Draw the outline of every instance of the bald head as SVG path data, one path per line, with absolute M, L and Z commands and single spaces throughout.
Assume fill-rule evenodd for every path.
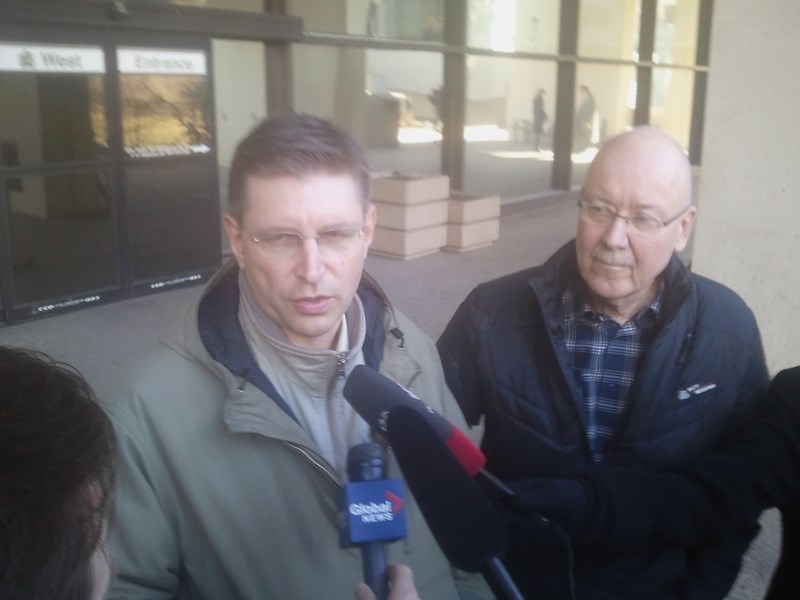
M 674 210 L 691 203 L 692 193 L 692 180 L 691 167 L 685 152 L 675 140 L 661 131 L 651 126 L 640 126 L 610 139 L 603 145 L 590 166 L 586 177 L 585 188 L 601 185 L 609 185 L 627 189 L 630 194 L 645 187 L 647 192 L 656 194 L 663 208 Z M 645 198 L 638 198 L 641 203 L 652 201 Z

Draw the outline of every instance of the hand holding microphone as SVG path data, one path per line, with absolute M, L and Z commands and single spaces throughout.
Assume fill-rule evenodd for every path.
M 389 595 L 387 600 L 420 600 L 417 590 L 414 586 L 412 570 L 408 566 L 399 564 L 388 564 L 389 590 Z M 355 600 L 378 600 L 369 586 L 364 583 L 359 583 L 355 589 Z
M 505 501 L 513 499 L 514 492 L 484 469 L 486 460 L 482 452 L 455 426 L 396 383 L 361 364 L 354 369 L 344 387 L 345 398 L 372 427 L 383 434 L 392 446 L 406 480 L 438 544 L 451 564 L 465 571 L 481 572 L 498 598 L 513 600 L 522 600 L 522 595 L 500 560 L 505 551 L 507 540 L 506 526 L 485 493 Z
M 540 480 L 514 483 L 514 490 L 485 470 L 486 457 L 458 428 L 399 385 L 364 365 L 354 368 L 344 387 L 344 396 L 358 413 L 391 444 L 407 483 L 443 553 L 454 566 L 466 571 L 481 572 L 498 598 L 519 600 L 523 597 L 500 560 L 505 552 L 509 532 L 517 545 L 522 534 L 526 544 L 537 550 L 531 556 L 539 556 L 540 549 L 568 551 L 569 541 L 559 526 L 546 520 L 538 512 L 555 499 L 544 492 Z M 553 491 L 557 502 L 563 485 Z M 501 502 L 490 503 L 488 496 Z M 570 588 L 572 579 L 567 575 Z

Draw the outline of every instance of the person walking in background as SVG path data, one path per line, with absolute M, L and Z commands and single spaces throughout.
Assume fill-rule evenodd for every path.
M 541 138 L 544 133 L 548 118 L 546 111 L 545 112 L 544 98 L 546 91 L 540 87 L 533 101 L 533 121 L 534 147 L 537 152 L 541 150 Z
M 576 152 L 581 152 L 585 150 L 596 142 L 596 137 L 594 133 L 595 125 L 596 101 L 589 87 L 585 85 L 581 85 L 579 89 L 579 101 L 575 115 L 574 147 Z
M 576 239 L 563 246 L 546 263 L 478 286 L 461 304 L 437 343 L 447 380 L 470 425 L 485 424 L 482 446 L 488 460 L 487 468 L 500 478 L 523 485 L 528 478 L 564 476 L 575 470 L 603 464 L 659 468 L 685 465 L 719 443 L 726 431 L 734 433 L 749 420 L 767 388 L 768 374 L 755 316 L 740 297 L 726 287 L 688 271 L 677 255 L 687 244 L 697 213 L 692 201 L 690 165 L 683 149 L 670 136 L 644 125 L 609 140 L 591 163 L 580 196 Z M 689 550 L 656 541 L 644 548 L 629 549 L 598 544 L 564 549 L 538 548 L 524 521 L 511 514 L 506 565 L 527 598 L 569 598 L 572 584 L 576 598 L 683 599 L 709 600 L 723 597 L 735 580 L 741 557 L 756 531 L 733 531 L 725 541 Z M 557 565 L 547 556 L 564 556 Z

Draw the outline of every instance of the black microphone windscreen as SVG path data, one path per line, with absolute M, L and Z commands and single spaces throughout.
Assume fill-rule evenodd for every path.
M 506 530 L 502 520 L 479 486 L 465 470 L 430 423 L 414 409 L 399 405 L 388 414 L 387 429 L 391 434 L 392 446 L 408 486 L 415 498 L 431 531 L 444 554 L 455 567 L 470 572 L 479 572 L 490 558 L 502 558 L 506 544 Z
M 358 482 L 363 481 L 372 481 L 384 479 L 386 477 L 385 470 L 385 464 L 384 449 L 381 445 L 374 443 L 363 443 L 353 447 L 348 451 L 347 462 L 347 471 L 349 480 Z
M 383 431 L 382 419 L 387 412 L 398 406 L 407 406 L 421 412 L 440 435 L 446 438 L 452 435 L 452 425 L 443 417 L 434 412 L 421 400 L 414 397 L 406 390 L 398 384 L 365 365 L 357 365 L 349 375 L 343 389 L 344 396 L 357 412 L 370 426 L 379 431 Z

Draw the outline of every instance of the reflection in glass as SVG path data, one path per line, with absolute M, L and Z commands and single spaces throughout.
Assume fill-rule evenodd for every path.
M 401 171 L 427 174 L 440 172 L 442 56 L 435 53 L 307 46 L 294 46 L 293 51 L 296 109 L 329 119 L 349 131 L 366 147 L 373 171 Z M 551 132 L 555 106 L 556 65 L 550 62 L 474 56 L 468 60 L 468 97 L 465 135 L 466 147 L 465 192 L 498 194 L 506 198 L 528 195 L 549 189 L 552 160 Z M 543 126 L 539 153 L 535 147 L 533 102 L 539 88 L 545 90 L 544 103 L 549 119 Z
M 571 185 L 575 187 L 581 186 L 588 166 L 597 151 L 597 147 L 607 138 L 632 128 L 636 94 L 636 69 L 632 66 L 578 64 L 575 116 L 577 120 L 574 124 Z M 587 98 L 590 93 L 591 101 Z
M 552 126 L 555 110 L 556 67 L 552 62 L 474 56 L 468 60 L 467 106 L 464 136 L 466 141 L 465 192 L 498 195 L 505 199 L 527 196 L 550 189 L 552 162 Z M 538 103 L 545 116 L 535 109 Z
M 0 137 L 2 164 L 8 166 L 28 165 L 102 158 L 107 148 L 107 131 L 102 74 L 71 73 L 67 74 L 47 73 L 0 72 Z
M 131 260 L 134 283 L 158 280 L 180 274 L 190 274 L 214 268 L 220 264 L 219 206 L 216 193 L 216 166 L 211 158 L 177 159 L 131 163 L 126 171 L 126 192 L 129 220 Z
M 34 176 L 20 178 L 20 189 L 9 193 L 10 207 L 9 211 L 14 300 L 16 305 L 39 303 L 79 294 L 83 295 L 117 286 L 117 265 L 114 250 L 110 205 L 109 172 L 87 172 L 75 174 L 42 177 Z
M 696 47 L 699 10 L 699 0 L 658 0 L 657 9 L 654 62 L 662 64 L 676 64 L 693 65 L 696 61 Z
M 581 0 L 579 15 L 578 48 L 579 55 L 583 57 L 628 60 L 634 60 L 637 54 L 639 31 L 639 0 Z
M 440 122 L 438 110 L 442 79 L 442 56 L 437 53 L 296 45 L 293 50 L 295 110 L 328 119 L 348 131 L 366 147 L 371 167 L 375 171 L 405 170 L 420 173 L 440 173 Z
M 366 0 L 362 2 L 348 2 L 345 8 L 341 2 L 296 1 L 287 2 L 287 14 L 302 18 L 304 30 L 311 32 L 355 35 L 416 41 L 443 41 L 444 8 L 444 0 Z
M 653 68 L 653 76 L 650 114 L 650 124 L 660 128 L 673 137 L 686 149 L 689 144 L 693 92 L 695 73 L 686 70 L 666 68 Z
M 468 7 L 468 45 L 472 47 L 502 51 L 557 53 L 560 10 L 560 0 L 470 0 Z
M 208 78 L 204 75 L 164 75 L 122 74 L 121 79 L 123 136 L 126 153 L 132 157 L 182 155 L 207 152 L 211 141 L 210 126 L 211 120 Z

